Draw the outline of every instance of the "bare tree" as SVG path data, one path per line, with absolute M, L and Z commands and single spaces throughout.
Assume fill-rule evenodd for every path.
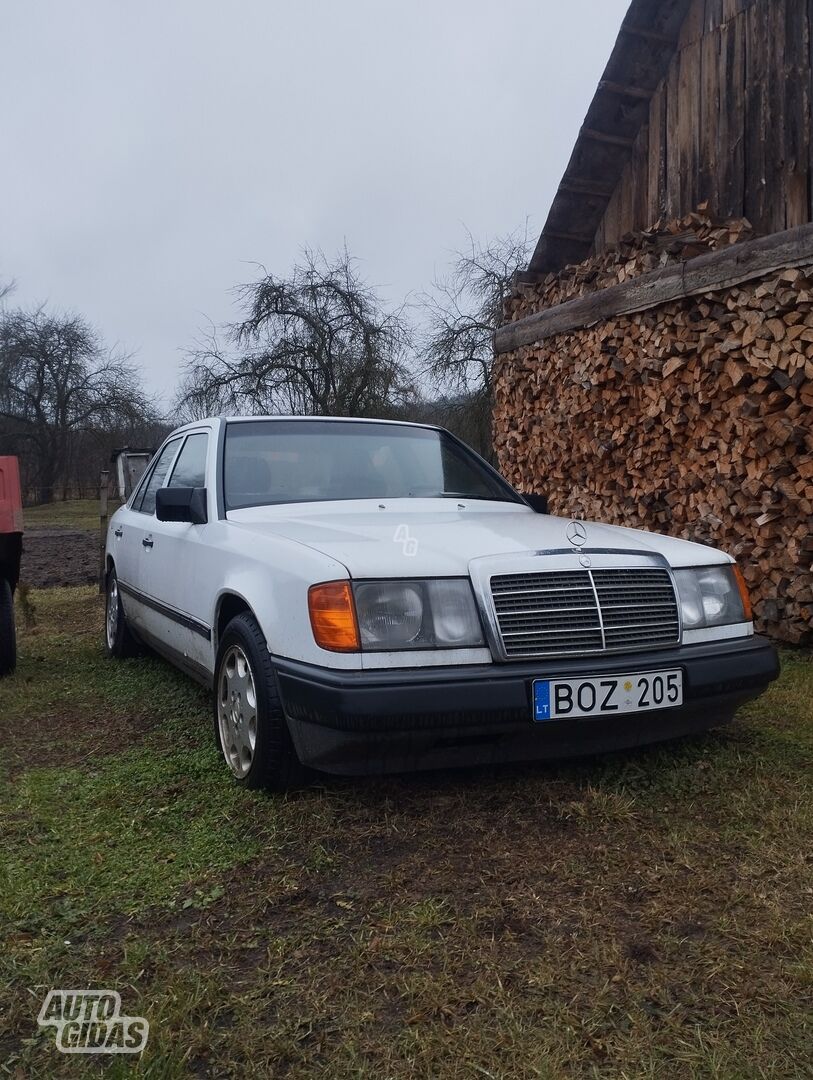
M 481 244 L 469 234 L 467 249 L 455 253 L 450 273 L 435 280 L 431 291 L 419 297 L 425 312 L 426 329 L 420 347 L 422 371 L 448 424 L 460 430 L 460 434 L 474 442 L 483 454 L 492 455 L 491 426 L 493 335 L 502 318 L 504 303 L 509 294 L 514 273 L 528 263 L 531 245 L 527 221 L 524 228 Z
M 40 308 L 29 311 L 22 310 L 0 311 L 0 444 L 5 450 L 21 454 L 30 483 L 37 488 L 39 501 L 50 501 L 73 468 L 72 455 L 82 435 L 128 429 L 154 419 L 154 408 L 142 389 L 141 380 L 125 355 L 106 349 L 98 333 L 81 317 L 74 315 L 53 315 Z
M 388 310 L 373 289 L 362 280 L 354 261 L 345 250 L 332 263 L 320 252 L 305 251 L 302 260 L 285 279 L 265 272 L 258 281 L 239 287 L 237 293 L 244 310 L 244 320 L 226 328 L 220 336 L 213 327 L 189 354 L 177 402 L 186 416 L 195 417 L 220 411 L 317 415 L 390 415 L 411 395 L 407 357 L 411 335 L 401 309 Z

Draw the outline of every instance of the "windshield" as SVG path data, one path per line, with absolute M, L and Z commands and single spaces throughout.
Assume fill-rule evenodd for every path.
M 224 493 L 226 510 L 281 503 L 340 500 L 439 497 L 510 501 L 521 501 L 511 488 L 464 447 L 442 431 L 387 424 L 319 420 L 295 421 L 261 420 L 227 424 L 224 458 Z

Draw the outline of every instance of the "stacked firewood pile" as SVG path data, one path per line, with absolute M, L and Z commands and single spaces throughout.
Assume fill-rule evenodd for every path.
M 514 321 L 543 308 L 548 308 L 662 268 L 670 263 L 687 260 L 753 238 L 753 228 L 747 220 L 739 219 L 716 225 L 711 218 L 700 211 L 674 221 L 660 220 L 646 231 L 625 236 L 616 246 L 601 255 L 575 266 L 569 266 L 557 274 L 548 274 L 542 282 L 516 286 L 514 295 L 505 303 L 505 321 Z
M 553 513 L 652 529 L 719 546 L 737 557 L 751 586 L 759 628 L 777 638 L 796 643 L 813 643 L 813 267 L 786 271 L 727 290 L 686 299 L 592 327 L 557 335 L 498 357 L 495 373 L 495 434 L 501 469 L 520 489 L 548 493 Z M 608 255 L 550 278 L 509 301 L 509 318 L 545 307 L 606 283 L 616 283 L 632 261 L 645 273 L 653 254 L 646 239 L 637 247 L 638 255 L 612 266 Z M 698 239 L 710 246 L 731 242 L 695 226 Z M 742 222 L 725 231 L 730 238 Z M 676 225 L 674 235 L 689 231 Z

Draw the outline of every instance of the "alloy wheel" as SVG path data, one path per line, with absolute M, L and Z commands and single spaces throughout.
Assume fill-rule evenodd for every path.
M 119 598 L 117 580 L 113 576 L 108 587 L 106 619 L 106 632 L 108 648 L 112 651 L 115 647 L 116 638 L 118 626 L 119 606 Z
M 258 720 L 257 713 L 257 699 L 253 674 L 247 656 L 239 646 L 233 645 L 226 652 L 221 663 L 218 680 L 218 723 L 221 747 L 226 761 L 236 778 L 244 778 L 251 768 L 256 748 Z

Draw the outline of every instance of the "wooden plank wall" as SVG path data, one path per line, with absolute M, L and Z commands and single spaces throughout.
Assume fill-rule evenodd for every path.
M 813 64 L 813 0 L 695 0 L 683 27 L 679 46 L 668 72 L 651 98 L 648 123 L 639 132 L 632 154 L 596 234 L 594 251 L 600 253 L 627 233 L 647 228 L 662 216 L 678 219 L 708 201 L 710 214 L 719 220 L 747 216 L 758 234 L 770 234 L 813 221 L 811 99 Z

